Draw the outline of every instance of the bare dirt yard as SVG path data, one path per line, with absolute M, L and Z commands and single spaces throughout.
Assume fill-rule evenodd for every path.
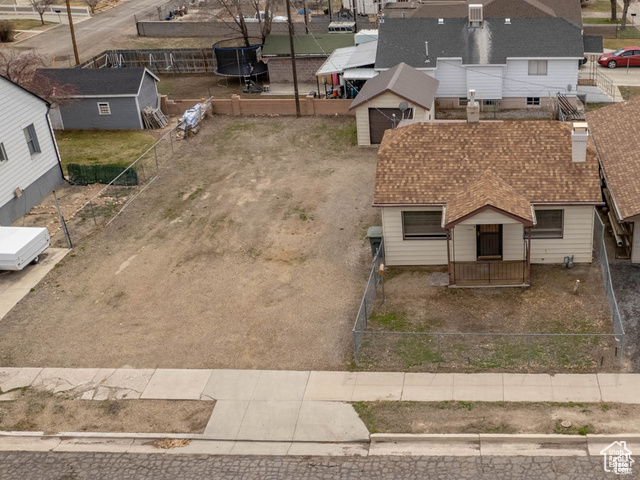
M 29 389 L 10 393 L 18 393 L 12 400 L 0 402 L 0 431 L 43 431 L 48 434 L 63 432 L 79 432 L 83 431 L 98 432 L 181 433 L 203 433 L 216 403 L 207 401 L 127 400 L 106 400 L 102 401 L 82 400 L 67 395 Z
M 376 150 L 355 147 L 355 123 L 353 118 L 243 118 L 213 117 L 161 170 L 158 179 L 106 229 L 87 238 L 2 320 L 0 366 L 186 368 L 345 369 L 351 361 L 351 329 L 370 267 L 371 253 L 365 235 L 369 225 L 380 224 L 379 213 L 371 207 Z
M 563 403 L 541 402 L 537 403 L 521 402 L 485 402 L 446 401 L 442 402 L 360 402 L 353 405 L 371 433 L 442 433 L 446 434 L 477 433 L 516 434 L 569 434 L 573 435 L 635 433 L 640 429 L 640 406 L 636 405 L 609 403 Z M 564 421 L 571 422 L 568 427 L 561 426 Z
M 614 337 L 587 336 L 599 334 L 613 334 L 612 321 L 598 262 L 589 265 L 576 265 L 572 270 L 556 265 L 532 265 L 530 288 L 482 288 L 454 289 L 437 285 L 434 279 L 445 274 L 447 268 L 424 268 L 390 267 L 385 274 L 385 302 L 378 296 L 376 306 L 369 319 L 368 329 L 373 332 L 390 331 L 394 334 L 366 334 L 359 357 L 360 368 L 368 370 L 416 370 L 452 369 L 457 371 L 502 370 L 579 371 L 604 368 L 614 370 L 618 369 Z M 470 336 L 454 335 L 401 335 L 396 332 L 492 334 L 583 334 L 581 337 Z

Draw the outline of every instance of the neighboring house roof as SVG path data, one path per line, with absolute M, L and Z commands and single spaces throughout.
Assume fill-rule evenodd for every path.
M 435 18 L 459 18 L 468 17 L 468 4 L 484 4 L 483 12 L 485 18 L 548 18 L 552 17 L 563 18 L 578 25 L 582 25 L 582 14 L 579 2 L 568 0 L 481 0 L 443 0 L 436 2 L 417 3 L 408 10 L 410 17 Z M 385 13 L 389 13 L 391 17 L 400 16 L 395 11 L 402 12 L 405 2 L 386 4 Z
M 294 48 L 296 56 L 308 55 L 329 56 L 335 49 L 355 45 L 354 34 L 327 34 L 305 35 L 301 34 L 299 35 L 294 35 Z M 289 56 L 290 52 L 289 35 L 268 35 L 265 40 L 262 52 L 262 56 Z
M 621 220 L 628 219 L 640 214 L 640 157 L 638 153 L 640 149 L 640 97 L 633 97 L 627 102 L 621 102 L 587 113 L 587 120 L 598 150 L 600 162 L 604 172 L 608 187 L 616 205 Z
M 439 205 L 454 202 L 474 210 L 481 203 L 480 198 L 493 199 L 496 207 L 526 218 L 519 195 L 531 203 L 572 203 L 601 204 L 601 196 L 597 156 L 594 146 L 589 142 L 585 163 L 572 163 L 571 125 L 556 121 L 507 121 L 472 123 L 434 122 L 414 124 L 386 131 L 378 153 L 374 200 L 375 206 L 396 205 Z M 481 183 L 475 184 L 490 169 L 499 180 L 485 177 Z M 510 186 L 498 186 L 494 194 L 486 192 L 493 182 Z M 472 192 L 466 198 L 464 192 L 473 186 Z
M 0 79 L 1 79 L 13 85 L 27 93 L 31 95 L 45 103 L 48 106 L 50 106 L 50 102 L 42 98 L 38 95 L 32 92 L 18 84 L 10 80 L 4 76 L 0 74 Z
M 584 35 L 583 38 L 583 45 L 585 53 L 589 53 L 598 54 L 603 53 L 603 40 L 602 36 Z
M 135 67 L 133 68 L 124 68 L 78 69 L 74 68 L 54 69 L 37 69 L 36 74 L 45 76 L 52 83 L 72 86 L 77 93 L 73 97 L 136 96 L 139 92 L 145 74 L 149 74 L 156 82 L 160 79 L 144 67 Z
M 446 204 L 445 222 L 448 227 L 457 223 L 474 213 L 486 207 L 490 207 L 517 217 L 524 223 L 533 225 L 534 219 L 530 201 L 490 169 L 486 169 L 476 181 L 472 181 L 449 200 Z
M 439 84 L 438 80 L 404 63 L 400 63 L 394 67 L 381 73 L 367 81 L 352 103 L 349 108 L 351 110 L 385 93 L 390 92 L 410 102 L 420 106 L 428 110 L 432 108 L 437 89 Z
M 439 26 L 437 18 L 392 18 L 385 21 L 380 27 L 378 48 L 375 67 L 379 69 L 387 69 L 402 61 L 416 68 L 436 68 L 438 58 L 462 58 L 463 64 L 470 65 L 499 64 L 504 65 L 507 58 L 582 58 L 584 52 L 581 29 L 566 20 L 558 18 L 511 18 L 511 24 L 505 24 L 504 19 L 486 18 L 482 28 L 470 28 L 466 18 L 457 18 L 445 19 L 443 24 Z M 430 62 L 426 64 L 425 42 L 428 42 L 429 58 Z

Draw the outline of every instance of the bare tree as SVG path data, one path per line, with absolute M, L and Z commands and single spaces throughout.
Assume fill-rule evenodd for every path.
M 247 47 L 251 45 L 248 24 L 246 20 L 245 13 L 251 19 L 251 23 L 257 23 L 260 34 L 263 41 L 271 31 L 274 4 L 276 0 L 215 0 L 214 3 L 222 9 L 222 13 L 215 16 L 221 21 L 234 30 L 241 34 Z M 228 20 L 230 16 L 234 21 Z
M 615 23 L 617 19 L 617 0 L 610 0 L 611 8 L 611 21 Z
M 42 57 L 32 52 L 20 53 L 14 50 L 6 49 L 0 50 L 0 75 L 17 84 L 46 100 L 54 106 L 69 103 L 72 97 L 76 92 L 76 88 L 70 85 L 57 83 L 49 78 L 37 73 L 37 70 L 46 66 Z
M 99 4 L 100 0 L 85 0 L 85 2 L 89 7 L 92 15 L 95 14 L 95 10 L 97 5 Z
M 53 4 L 53 0 L 30 0 L 30 3 L 36 12 L 39 14 L 42 25 L 46 24 L 44 22 L 43 15 L 49 5 Z
M 635 0 L 623 0 L 623 8 L 621 24 L 621 30 L 625 30 L 626 28 L 627 15 L 630 4 L 635 2 Z

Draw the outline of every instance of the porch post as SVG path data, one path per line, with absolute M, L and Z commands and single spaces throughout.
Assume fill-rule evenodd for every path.
M 453 285 L 453 274 L 451 262 L 450 241 L 450 229 L 446 229 L 447 249 L 448 271 L 449 281 L 449 285 Z
M 531 247 L 531 227 L 527 227 L 527 246 L 526 259 L 525 278 L 525 282 L 526 284 L 530 284 L 530 269 Z

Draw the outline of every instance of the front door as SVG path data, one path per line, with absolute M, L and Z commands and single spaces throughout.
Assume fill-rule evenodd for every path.
M 478 260 L 502 260 L 502 224 L 492 224 L 490 225 L 476 225 L 477 235 L 477 254 Z

